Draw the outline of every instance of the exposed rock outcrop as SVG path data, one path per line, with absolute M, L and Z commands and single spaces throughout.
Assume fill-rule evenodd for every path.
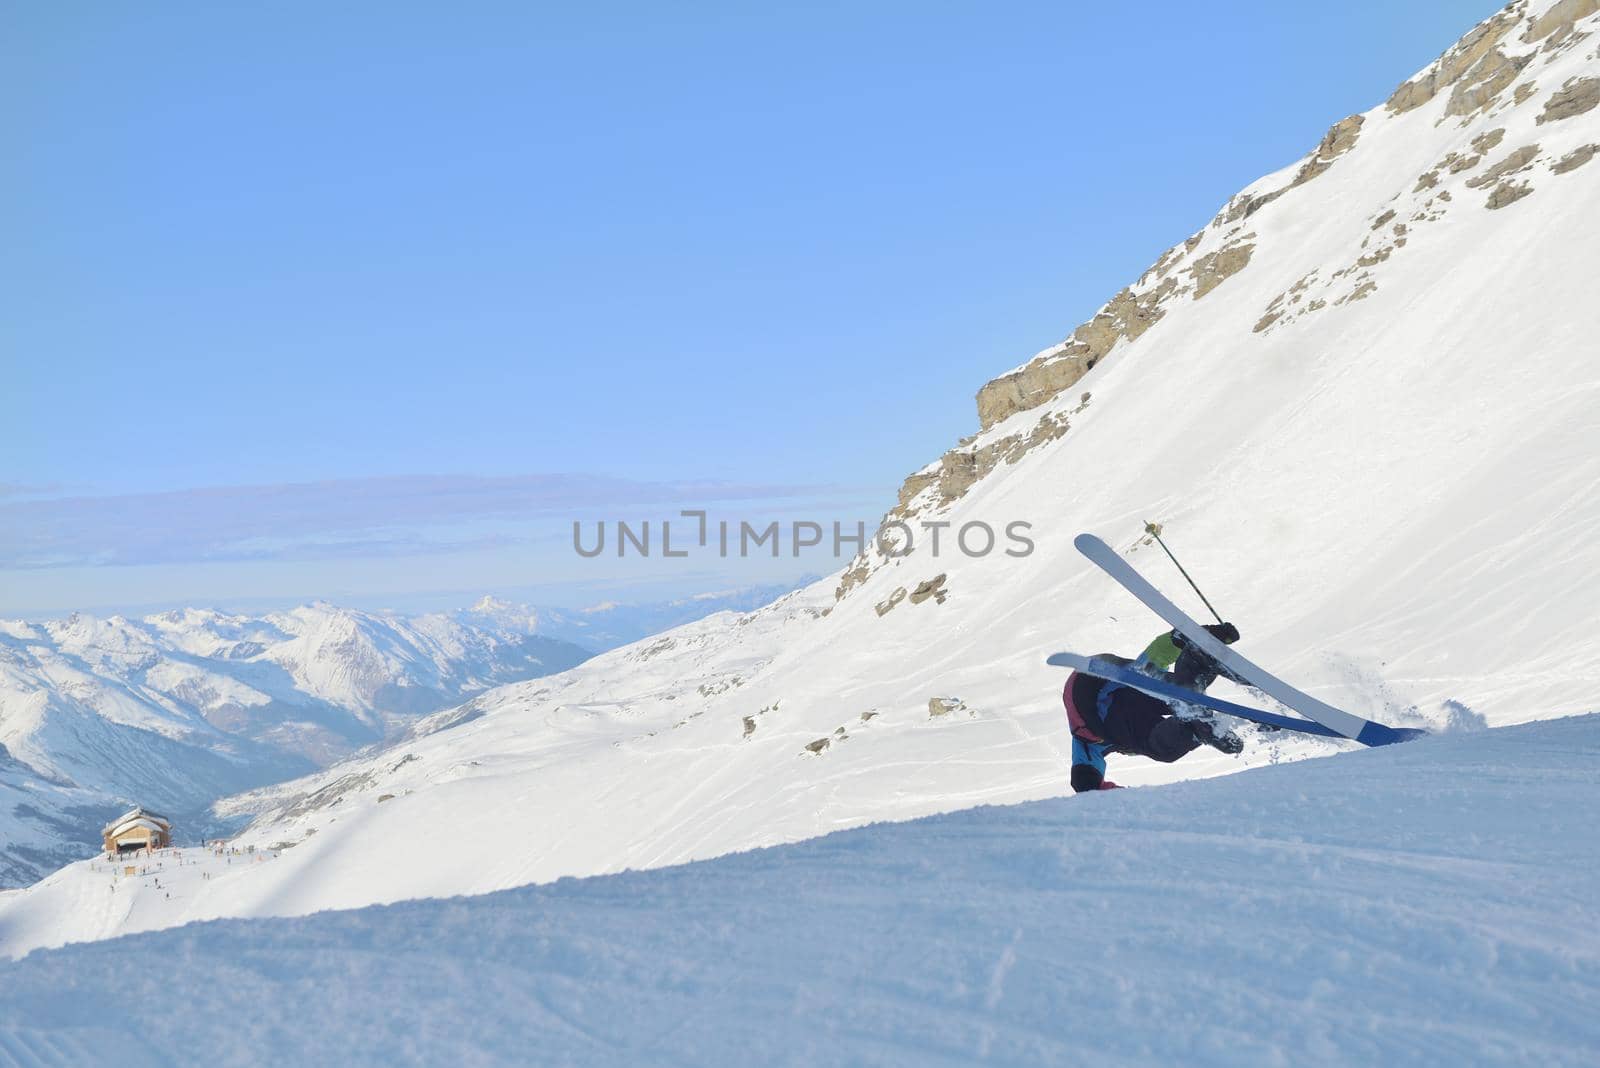
M 1520 39 L 1525 43 L 1535 43 L 1549 38 L 1555 41 L 1560 41 L 1570 34 L 1576 21 L 1600 11 L 1600 0 L 1560 0 L 1542 15 L 1532 20 L 1529 26 Z
M 1533 191 L 1533 187 L 1528 183 L 1524 182 L 1520 183 L 1506 181 L 1501 183 L 1492 190 L 1486 201 L 1486 207 L 1491 210 L 1502 208 L 1527 196 Z
M 1481 155 L 1486 155 L 1494 150 L 1504 138 L 1506 132 L 1505 128 L 1499 128 L 1474 137 L 1471 143 L 1473 151 Z
M 1600 151 L 1600 145 L 1594 144 L 1589 144 L 1576 149 L 1569 153 L 1551 167 L 1552 173 L 1559 174 L 1564 174 L 1583 166 Z
M 1564 120 L 1587 112 L 1600 104 L 1600 77 L 1593 78 L 1571 79 L 1547 100 L 1543 112 L 1536 120 L 1536 124 Z
M 1385 104 L 1389 111 L 1397 114 L 1411 111 L 1429 102 L 1444 88 L 1453 86 L 1465 76 L 1470 74 L 1468 85 L 1482 80 L 1483 75 L 1475 73 L 1520 18 L 1520 11 L 1508 8 L 1480 24 L 1416 78 L 1400 85 Z M 1490 60 L 1490 70 L 1496 65 Z
M 1512 57 L 1497 48 L 1488 52 L 1455 83 L 1445 110 L 1446 116 L 1470 116 L 1486 108 L 1512 83 L 1531 60 L 1531 55 Z
M 1168 278 L 1141 295 L 1127 287 L 1113 297 L 1091 320 L 1078 327 L 1066 343 L 1042 354 L 1022 367 L 992 380 L 979 390 L 976 398 L 980 427 L 985 430 L 1016 413 L 1041 405 L 1073 385 L 1121 340 L 1136 340 L 1165 314 L 1160 305 L 1176 287 L 1176 279 Z
M 977 479 L 985 475 L 1001 462 L 1014 462 L 1039 445 L 1059 439 L 1070 428 L 1067 416 L 1046 414 L 1028 432 L 1006 436 L 971 453 L 971 462 L 953 466 L 953 473 L 941 480 L 941 491 L 945 501 L 953 500 L 964 494 Z
M 1377 290 L 1377 282 L 1370 280 L 1364 280 L 1347 295 L 1337 300 L 1335 304 L 1342 305 L 1363 300 Z
M 1300 169 L 1288 188 L 1297 187 L 1325 172 L 1337 158 L 1354 148 L 1365 119 L 1364 115 L 1356 114 L 1339 121 L 1330 128 L 1309 159 Z
M 905 599 L 907 595 L 907 590 L 903 585 L 895 589 L 889 597 L 875 605 L 876 614 L 880 617 L 885 615 Z
M 1242 240 L 1200 258 L 1186 270 L 1195 281 L 1193 299 L 1200 300 L 1228 279 L 1248 265 L 1255 248 L 1253 243 Z M 1254 238 L 1253 232 L 1245 237 Z
M 835 591 L 835 600 L 841 600 L 854 588 L 866 580 L 871 575 L 871 567 L 864 553 L 856 557 L 852 563 L 842 574 L 840 583 Z
M 981 427 L 986 429 L 1017 413 L 1044 403 L 1065 389 L 1069 388 L 1091 369 L 1096 359 L 1083 353 L 1064 350 L 1050 356 L 1039 358 L 982 386 L 977 396 L 977 405 Z M 912 488 L 909 480 L 900 493 L 902 497 L 913 496 L 918 490 Z
M 1539 145 L 1535 144 L 1520 147 L 1483 173 L 1466 181 L 1468 188 L 1481 188 L 1497 182 L 1510 175 L 1526 169 L 1539 156 Z
M 1526 16 L 1527 4 L 1515 2 L 1474 29 L 1421 74 L 1399 86 L 1385 105 L 1392 113 L 1401 114 L 1423 106 L 1448 87 L 1452 91 L 1444 112 L 1448 116 L 1470 116 L 1490 107 L 1533 59 L 1534 52 L 1511 56 L 1502 46 L 1511 30 Z M 1547 53 L 1582 39 L 1583 35 L 1574 31 L 1575 23 L 1600 11 L 1600 0 L 1562 0 L 1531 20 L 1516 40 L 1525 45 L 1543 43 Z M 1515 102 L 1521 104 L 1534 90 L 1530 82 L 1521 84 L 1515 95 Z
M 949 592 L 944 588 L 947 576 L 944 572 L 932 578 L 919 583 L 909 596 L 910 604 L 919 604 L 931 598 L 938 604 L 943 604 Z
M 1287 314 L 1291 314 L 1299 310 L 1295 306 L 1301 304 L 1305 294 L 1313 284 L 1319 272 L 1313 269 L 1293 284 L 1289 289 L 1275 297 L 1268 305 L 1262 317 L 1253 328 L 1253 332 L 1260 333 L 1268 329 Z M 1380 219 L 1378 225 L 1388 221 L 1394 215 L 1390 212 Z M 1320 310 L 1308 307 L 1304 310 Z

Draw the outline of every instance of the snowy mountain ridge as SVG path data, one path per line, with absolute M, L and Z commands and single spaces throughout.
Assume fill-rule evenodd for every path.
M 1592 0 L 1518 1 L 1487 21 L 1371 111 L 1339 121 L 1306 157 L 1251 184 L 1063 343 L 983 388 L 978 433 L 910 477 L 891 516 L 907 523 L 1031 523 L 1032 555 L 936 553 L 924 538 L 907 552 L 869 551 L 838 574 L 753 612 L 719 614 L 597 657 L 560 675 L 502 687 L 420 722 L 394 746 L 228 803 L 258 816 L 238 842 L 276 855 L 191 898 L 148 900 L 110 920 L 81 919 L 72 907 L 81 865 L 0 902 L 0 952 L 222 917 L 289 915 L 666 865 L 814 837 L 845 827 L 1065 794 L 1069 747 L 1050 651 L 1138 651 L 1162 625 L 1071 550 L 1076 532 L 1098 532 L 1176 599 L 1193 597 L 1141 532 L 1145 519 L 1164 523 L 1170 544 L 1242 633 L 1246 654 L 1321 699 L 1392 725 L 1510 724 L 1595 710 L 1600 666 L 1589 656 L 1600 566 L 1590 533 L 1600 521 L 1593 282 L 1599 268 L 1600 12 Z M 1207 751 L 1170 766 L 1113 757 L 1110 777 L 1132 787 L 1344 752 L 1346 743 L 1248 732 L 1242 759 Z

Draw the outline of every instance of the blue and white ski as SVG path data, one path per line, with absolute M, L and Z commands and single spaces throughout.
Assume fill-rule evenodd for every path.
M 1076 548 L 1192 643 L 1211 656 L 1237 677 L 1294 711 L 1328 727 L 1339 735 L 1372 747 L 1407 740 L 1427 732 L 1414 729 L 1398 729 L 1364 719 L 1314 698 L 1273 675 L 1214 638 L 1145 579 L 1122 557 L 1098 537 L 1085 533 L 1078 536 L 1074 542 Z
M 1315 721 L 1286 716 L 1241 705 L 1157 679 L 1106 661 L 1061 651 L 1048 657 L 1046 662 L 1052 666 L 1069 668 L 1151 694 L 1161 698 L 1204 707 L 1229 715 L 1274 727 L 1324 737 L 1340 738 L 1345 737 L 1333 729 Z

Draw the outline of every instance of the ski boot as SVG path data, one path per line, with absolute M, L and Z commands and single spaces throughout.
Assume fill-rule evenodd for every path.
M 1236 755 L 1243 751 L 1244 745 L 1242 740 L 1230 731 L 1219 731 L 1210 719 L 1190 719 L 1188 725 L 1194 737 L 1201 742 L 1229 755 Z

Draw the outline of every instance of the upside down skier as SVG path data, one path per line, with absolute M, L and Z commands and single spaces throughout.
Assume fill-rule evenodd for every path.
M 1074 792 L 1117 788 L 1105 778 L 1105 756 L 1109 751 L 1142 756 L 1164 763 L 1174 762 L 1204 744 L 1229 754 L 1238 754 L 1244 745 L 1234 733 L 1218 730 L 1208 718 L 1181 715 L 1179 709 L 1162 699 L 1113 681 L 1076 671 L 1068 677 L 1062 696 L 1074 738 L 1071 783 Z M 1175 630 L 1155 638 L 1136 661 L 1104 653 L 1097 658 L 1197 691 L 1203 691 L 1220 675 L 1232 677 L 1221 665 Z M 1238 641 L 1240 632 L 1230 622 L 1207 625 L 1204 630 L 1226 645 Z

